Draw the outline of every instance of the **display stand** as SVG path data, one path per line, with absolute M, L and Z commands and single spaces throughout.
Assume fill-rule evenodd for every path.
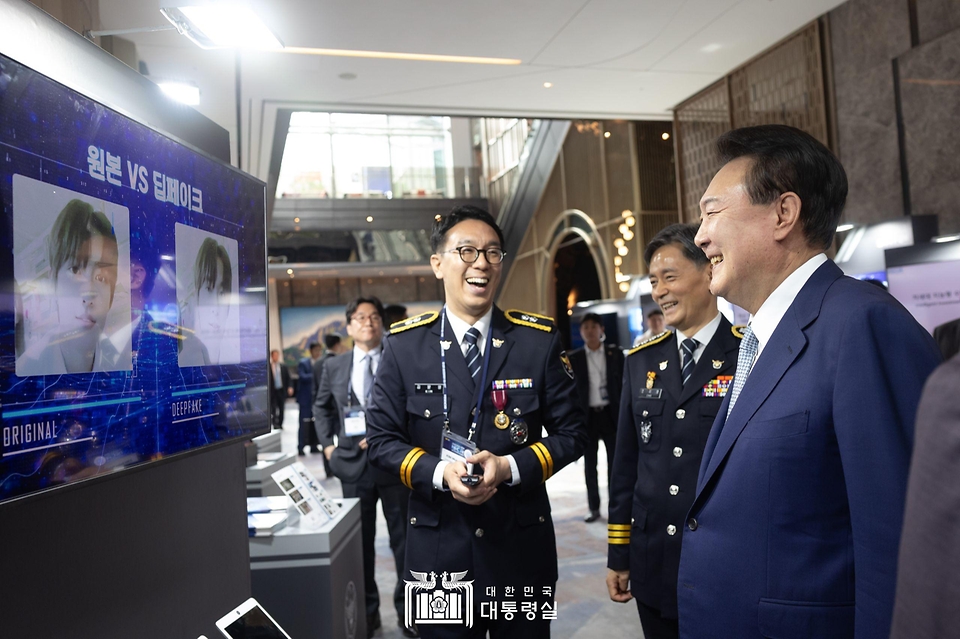
M 366 624 L 360 510 L 358 499 L 348 498 L 339 500 L 342 506 L 336 517 L 321 528 L 310 530 L 297 524 L 283 528 L 270 537 L 250 538 L 252 594 L 289 634 L 296 639 L 361 639 L 366 637 Z
M 272 496 L 284 496 L 283 492 L 270 475 L 282 468 L 293 464 L 296 460 L 296 455 L 292 453 L 281 454 L 275 453 L 267 453 L 258 456 L 258 462 L 254 465 L 246 468 L 247 497 Z
M 278 429 L 253 438 L 251 441 L 256 445 L 258 453 L 277 452 L 281 452 L 281 437 L 282 431 Z

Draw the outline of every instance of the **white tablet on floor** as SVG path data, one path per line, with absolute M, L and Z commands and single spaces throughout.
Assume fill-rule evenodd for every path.
M 260 605 L 255 598 L 250 598 L 216 622 L 217 627 L 227 639 L 292 639 Z

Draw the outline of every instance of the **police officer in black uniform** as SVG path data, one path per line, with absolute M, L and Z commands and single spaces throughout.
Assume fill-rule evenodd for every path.
M 367 418 L 370 462 L 396 476 L 411 489 L 406 561 L 408 594 L 417 599 L 413 611 L 423 637 L 520 637 L 549 637 L 549 614 L 557 578 L 556 544 L 545 480 L 581 455 L 587 438 L 571 372 L 552 319 L 521 311 L 502 311 L 492 303 L 500 280 L 504 241 L 501 231 L 487 211 L 463 205 L 437 221 L 433 230 L 431 264 L 437 278 L 443 280 L 446 302 L 442 311 L 424 314 L 394 325 L 385 346 Z M 517 612 L 507 614 L 503 603 L 513 601 Z M 427 615 L 445 622 L 419 623 Z M 424 597 L 437 595 L 421 608 Z
M 735 374 L 741 332 L 718 312 L 716 299 L 709 291 L 712 267 L 701 249 L 694 242 L 698 226 L 677 224 L 662 230 L 647 246 L 644 257 L 648 265 L 654 299 L 663 311 L 666 323 L 677 332 L 664 331 L 633 348 L 626 358 L 616 452 L 610 493 L 607 584 L 611 600 L 623 602 L 636 598 L 645 639 L 669 639 L 678 637 L 677 582 L 683 523 L 694 498 L 700 462 L 711 426 Z

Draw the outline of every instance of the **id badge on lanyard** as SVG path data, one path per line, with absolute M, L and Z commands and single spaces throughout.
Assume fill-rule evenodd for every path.
M 344 434 L 351 437 L 362 436 L 366 436 L 366 426 L 364 410 L 360 407 L 347 406 L 343 411 Z
M 467 467 L 467 471 L 472 474 L 472 470 L 473 464 L 467 464 L 466 459 L 474 455 L 478 449 L 477 445 L 468 439 L 446 429 L 442 435 L 442 441 L 440 457 L 441 460 L 451 462 L 461 462 Z

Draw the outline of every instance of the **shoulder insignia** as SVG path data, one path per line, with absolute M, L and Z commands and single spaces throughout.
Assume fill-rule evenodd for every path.
M 555 323 L 553 318 L 537 314 L 514 309 L 505 311 L 505 316 L 510 322 L 515 324 L 535 328 L 547 332 L 552 332 L 555 328 Z
M 730 328 L 732 333 L 736 338 L 741 339 L 744 337 L 743 331 L 746 327 L 746 325 L 735 325 Z
M 390 334 L 394 334 L 418 327 L 431 324 L 439 317 L 440 313 L 436 311 L 428 312 L 391 324 L 390 329 Z
M 667 330 L 642 342 L 628 352 L 627 357 L 643 349 L 661 342 L 667 339 L 672 335 L 671 331 Z

